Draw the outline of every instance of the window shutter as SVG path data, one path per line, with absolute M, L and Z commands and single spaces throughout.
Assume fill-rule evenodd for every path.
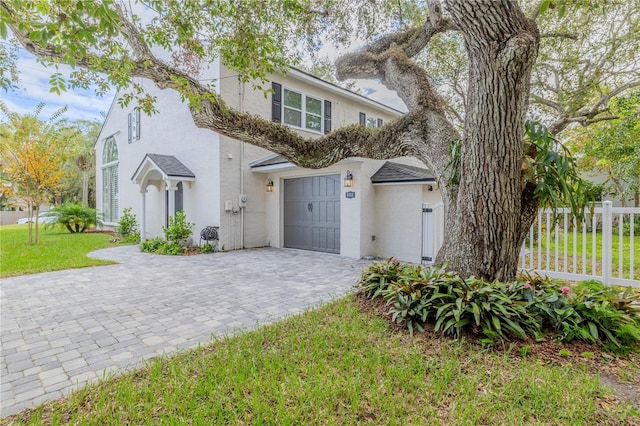
M 276 83 L 272 81 L 272 91 L 273 89 L 272 98 L 272 121 L 278 123 L 282 122 L 282 88 L 281 84 Z
M 379 118 L 377 120 L 377 127 L 382 127 L 383 125 L 383 120 Z
M 366 125 L 366 114 L 362 112 L 360 112 L 359 115 L 359 124 L 367 126 Z
M 140 131 L 141 133 L 140 126 L 140 111 L 138 110 L 135 111 L 136 130 L 136 134 L 135 136 L 138 141 L 140 138 Z
M 132 115 L 130 112 L 128 115 L 128 143 L 131 143 L 132 141 Z
M 326 134 L 330 132 L 331 132 L 331 108 L 332 104 L 331 101 L 325 100 L 324 103 L 324 133 Z

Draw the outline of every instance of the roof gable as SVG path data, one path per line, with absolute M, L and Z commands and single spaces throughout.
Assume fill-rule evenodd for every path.
M 385 183 L 422 182 L 435 182 L 436 180 L 432 173 L 427 169 L 388 161 L 370 177 L 373 184 Z
M 195 180 L 195 174 L 174 156 L 147 153 L 133 175 L 131 179 L 137 182 L 141 181 L 150 169 L 154 169 L 158 171 L 164 179 L 179 178 L 182 180 Z

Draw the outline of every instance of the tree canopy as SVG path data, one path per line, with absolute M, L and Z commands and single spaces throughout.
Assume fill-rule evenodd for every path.
M 627 95 L 613 98 L 610 109 L 611 113 L 620 118 L 600 123 L 588 128 L 581 128 L 574 131 L 571 138 L 571 145 L 579 159 L 579 164 L 584 170 L 604 173 L 607 178 L 611 183 L 609 191 L 621 199 L 624 205 L 628 199 L 634 199 L 635 206 L 640 206 L 640 91 L 635 91 Z
M 8 181 L 14 194 L 22 199 L 27 203 L 29 214 L 35 209 L 35 236 L 33 235 L 31 222 L 29 222 L 29 243 L 38 243 L 38 217 L 40 206 L 51 198 L 58 189 L 62 176 L 62 161 L 57 154 L 57 149 L 63 139 L 61 135 L 58 118 L 63 113 L 64 109 L 59 110 L 47 123 L 36 118 L 44 104 L 40 104 L 33 114 L 20 114 L 3 111 L 9 120 L 0 127 L 0 152 L 3 158 L 2 165 L 2 177 Z
M 527 2 L 484 0 L 402 0 L 395 2 L 376 0 L 263 0 L 182 2 L 151 0 L 143 3 L 67 0 L 50 3 L 0 0 L 0 34 L 9 37 L 8 28 L 19 44 L 48 64 L 66 63 L 76 68 L 69 82 L 54 74 L 51 81 L 55 91 L 97 83 L 99 92 L 111 85 L 122 90 L 120 101 L 153 113 L 153 100 L 135 78 L 147 78 L 160 88 L 175 88 L 188 102 L 196 125 L 279 153 L 302 167 L 321 168 L 348 157 L 384 159 L 411 155 L 423 161 L 438 177 L 447 213 L 446 238 L 437 260 L 464 274 L 492 279 L 509 279 L 515 274 L 519 249 L 540 202 L 539 182 L 527 180 L 523 168 L 524 157 L 537 158 L 536 149 L 524 149 L 524 125 L 527 115 L 545 122 L 556 133 L 573 123 L 588 124 L 613 118 L 609 105 L 611 98 L 640 85 L 637 53 L 640 0 L 596 4 L 590 1 L 550 0 Z M 270 72 L 283 72 L 325 43 L 346 44 L 361 39 L 362 47 L 336 60 L 337 79 L 377 79 L 401 98 L 409 112 L 375 131 L 359 126 L 342 127 L 320 138 L 306 138 L 289 128 L 230 108 L 215 94 L 215 82 L 204 79 L 198 71 L 219 60 L 238 74 L 238 79 L 261 91 Z M 12 64 L 10 55 L 0 61 L 4 82 Z

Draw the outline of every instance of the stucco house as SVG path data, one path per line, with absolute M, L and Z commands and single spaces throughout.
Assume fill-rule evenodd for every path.
M 441 200 L 435 179 L 422 163 L 412 158 L 400 158 L 389 161 L 349 158 L 327 168 L 316 170 L 304 169 L 269 151 L 196 127 L 187 107 L 175 90 L 158 90 L 151 82 L 140 81 L 150 94 L 157 97 L 156 107 L 159 112 L 151 117 L 113 103 L 95 146 L 97 162 L 97 206 L 104 216 L 105 226 L 115 227 L 123 209 L 129 207 L 137 217 L 144 238 L 163 236 L 162 228 L 176 211 L 184 209 L 188 221 L 195 223 L 193 240 L 198 243 L 201 228 L 219 226 L 219 247 L 227 250 L 266 246 L 322 251 L 357 258 L 366 256 L 395 257 L 405 261 L 420 262 L 423 257 L 423 203 L 435 203 Z M 357 123 L 375 128 L 402 115 L 400 111 L 344 89 L 296 69 L 287 74 L 270 76 L 274 93 L 265 98 L 263 91 L 253 91 L 250 84 L 242 84 L 231 71 L 219 64 L 210 68 L 208 77 L 218 81 L 216 89 L 229 106 L 291 126 L 305 136 L 318 137 L 341 126 Z

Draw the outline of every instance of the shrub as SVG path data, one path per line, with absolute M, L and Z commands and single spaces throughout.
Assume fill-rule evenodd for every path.
M 71 233 L 80 233 L 93 226 L 101 226 L 102 222 L 100 217 L 95 209 L 85 205 L 67 203 L 54 207 L 46 216 L 53 219 L 53 221 L 46 224 L 45 227 L 51 227 L 57 225 L 63 226 Z
M 186 214 L 182 211 L 177 211 L 174 217 L 169 217 L 169 227 L 162 227 L 166 240 L 182 246 L 184 247 L 188 239 L 191 235 L 195 224 L 186 221 Z
M 142 252 L 156 253 L 159 249 L 165 242 L 162 238 L 157 237 L 153 239 L 142 242 L 140 247 Z
M 148 240 L 141 243 L 141 251 L 151 253 L 161 254 L 168 255 L 177 255 L 182 254 L 184 250 L 183 247 L 175 243 L 164 240 L 158 237 L 151 240 Z
M 131 213 L 131 208 L 125 208 L 116 228 L 115 227 L 115 232 L 126 241 L 131 242 L 136 242 L 140 240 L 140 234 L 137 228 L 138 225 L 136 216 Z
M 420 265 L 402 264 L 393 259 L 385 262 L 375 262 L 362 273 L 360 280 L 361 293 L 372 299 L 383 297 L 393 321 L 405 324 L 412 334 L 415 327 L 421 330 L 424 323 L 432 323 L 436 329 L 446 334 L 459 336 L 464 330 L 485 335 L 484 342 L 511 336 L 540 338 L 543 331 L 548 331 L 564 342 L 578 339 L 593 343 L 600 341 L 622 351 L 635 347 L 640 340 L 640 314 L 637 302 L 640 298 L 638 291 L 616 287 L 606 288 L 601 284 L 592 281 L 576 286 L 573 290 L 563 285 L 562 281 L 522 274 L 513 283 L 487 282 L 473 277 L 464 279 L 441 268 L 426 268 Z
M 636 216 L 633 223 L 634 231 L 634 235 L 640 235 L 640 216 Z M 623 225 L 623 234 L 626 235 L 630 235 L 631 225 L 631 223 L 627 221 Z M 616 234 L 619 232 L 619 225 L 617 225 L 613 227 L 613 233 Z
M 169 255 L 179 255 L 183 253 L 184 249 L 182 246 L 173 242 L 166 241 L 161 245 L 160 245 L 156 251 L 156 253 L 160 254 Z
M 213 252 L 214 247 L 213 246 L 213 245 L 209 243 L 204 243 L 200 248 L 201 253 L 206 253 Z

